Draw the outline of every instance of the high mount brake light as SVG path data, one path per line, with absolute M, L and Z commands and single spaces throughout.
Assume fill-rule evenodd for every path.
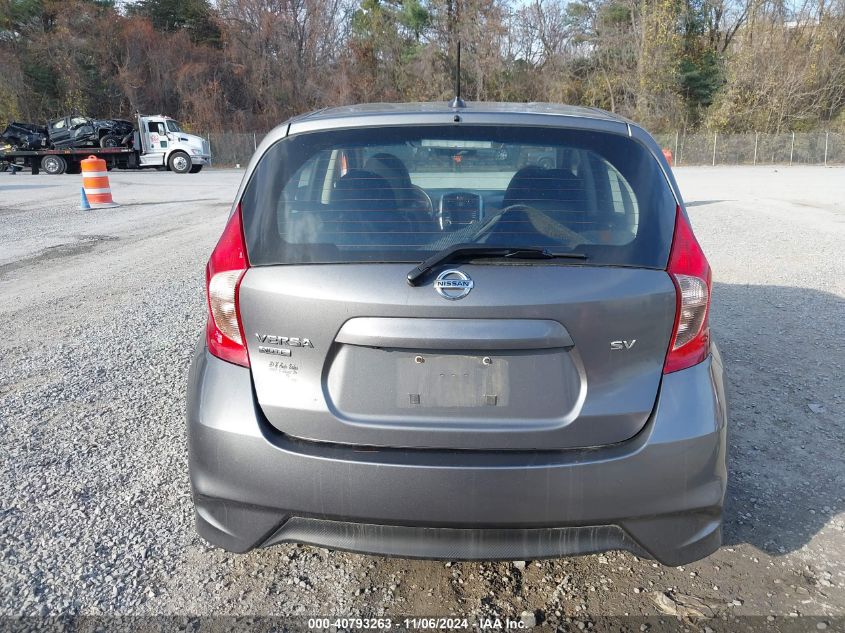
M 206 268 L 206 282 L 208 313 L 206 332 L 206 341 L 209 352 L 218 358 L 249 368 L 249 359 L 239 313 L 239 289 L 240 283 L 249 266 L 243 235 L 241 219 L 241 210 L 239 206 L 230 218 L 220 238 L 211 255 Z
M 677 304 L 674 327 L 670 345 L 664 365 L 664 374 L 682 370 L 704 361 L 710 352 L 709 312 L 712 280 L 710 266 L 693 232 L 686 214 L 678 207 L 676 213 L 676 221 L 671 252 L 667 269 L 676 287 Z

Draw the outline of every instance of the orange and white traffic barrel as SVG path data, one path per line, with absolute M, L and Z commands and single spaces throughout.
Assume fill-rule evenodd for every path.
M 81 165 L 83 181 L 83 191 L 87 200 L 91 208 L 106 208 L 119 206 L 113 202 L 109 181 L 106 163 L 104 160 L 92 155 L 81 161 Z

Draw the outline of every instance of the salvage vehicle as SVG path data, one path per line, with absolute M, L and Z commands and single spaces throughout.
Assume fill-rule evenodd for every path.
M 98 120 L 75 114 L 49 121 L 47 126 L 48 138 L 48 145 L 54 149 L 65 148 L 94 147 L 113 147 L 128 146 L 134 130 L 132 122 L 118 119 Z
M 90 147 L 113 147 L 128 146 L 134 129 L 132 122 L 116 119 L 98 120 L 75 114 L 49 121 L 46 127 L 28 123 L 12 122 L 0 136 L 0 140 L 4 140 L 19 149 L 27 150 Z
M 47 146 L 47 132 L 46 128 L 32 124 L 17 122 L 11 122 L 0 135 L 0 151 L 13 149 L 34 150 L 40 149 Z
M 711 269 L 693 231 L 672 171 L 655 140 L 635 123 L 600 110 L 553 104 L 376 104 L 323 110 L 288 120 L 265 137 L 246 170 L 223 233 L 206 267 L 207 325 L 194 353 L 189 376 L 187 414 L 190 473 L 198 533 L 213 544 L 238 553 L 289 541 L 382 555 L 420 558 L 529 560 L 622 549 L 674 566 L 708 556 L 720 546 L 726 479 L 726 406 L 722 359 L 710 336 Z
M 104 135 L 100 140 L 100 147 L 65 147 L 37 149 L 23 149 L 19 146 L 6 150 L 0 149 L 0 160 L 31 168 L 33 174 L 37 174 L 42 170 L 51 175 L 81 172 L 81 160 L 93 155 L 105 160 L 108 168 L 134 169 L 149 168 L 163 168 L 178 173 L 199 173 L 205 165 L 210 164 L 211 155 L 209 142 L 201 137 L 184 132 L 174 119 L 161 115 L 139 115 L 136 119 L 137 130 L 127 123 L 130 130 L 126 136 L 118 137 L 126 130 L 125 126 L 113 126 L 109 129 L 113 133 Z M 64 128 L 87 134 L 89 126 L 76 127 L 73 117 L 66 117 Z M 97 130 L 96 134 L 106 131 L 104 127 Z

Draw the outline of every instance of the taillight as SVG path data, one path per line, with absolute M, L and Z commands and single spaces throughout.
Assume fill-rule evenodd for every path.
M 206 283 L 208 310 L 206 341 L 210 353 L 221 359 L 247 367 L 249 366 L 249 359 L 240 318 L 238 300 L 240 282 L 249 266 L 242 230 L 240 206 L 229 220 L 220 238 L 211 255 L 206 268 Z
M 672 246 L 667 270 L 675 284 L 677 298 L 675 324 L 670 345 L 664 365 L 663 373 L 669 373 L 690 367 L 705 360 L 710 351 L 709 311 L 711 288 L 711 269 L 685 214 L 678 206 Z

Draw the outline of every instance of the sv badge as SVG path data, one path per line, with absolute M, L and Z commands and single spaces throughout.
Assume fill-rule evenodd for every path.
M 610 342 L 610 346 L 611 350 L 629 350 L 633 347 L 636 342 L 636 339 L 629 340 L 622 340 L 614 341 Z

